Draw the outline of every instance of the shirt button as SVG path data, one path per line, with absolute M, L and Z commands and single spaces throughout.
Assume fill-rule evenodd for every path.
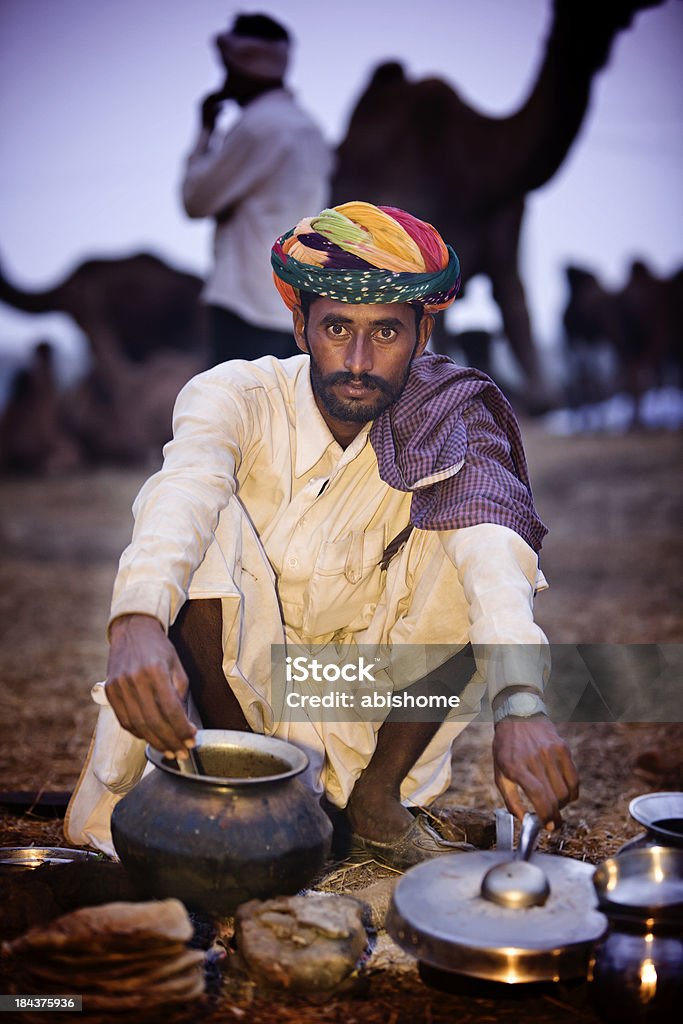
M 289 558 L 287 563 L 289 567 L 293 569 L 297 567 L 298 565 L 298 560 L 294 557 L 290 557 L 292 558 Z

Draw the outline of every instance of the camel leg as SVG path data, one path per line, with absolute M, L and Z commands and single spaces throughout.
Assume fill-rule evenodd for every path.
M 516 268 L 512 265 L 504 268 L 498 268 L 491 276 L 493 298 L 499 306 L 503 323 L 503 331 L 530 385 L 540 384 L 541 376 L 537 356 L 532 339 L 530 322 L 523 285 Z
M 542 377 L 537 354 L 533 340 L 525 293 L 518 267 L 519 262 L 518 251 L 521 226 L 525 203 L 521 200 L 502 209 L 491 223 L 482 242 L 481 270 L 486 273 L 491 282 L 493 298 L 500 310 L 503 323 L 503 331 L 526 378 L 525 393 L 528 412 L 546 412 L 550 405 L 548 389 Z
M 435 318 L 434 326 L 431 338 L 430 347 L 435 353 L 455 358 L 456 342 L 456 335 L 446 328 L 444 316 L 442 315 Z
M 459 332 L 456 336 L 456 340 L 464 354 L 467 365 L 475 367 L 492 377 L 491 353 L 492 333 L 481 329 L 473 329 Z
M 556 402 L 551 389 L 543 376 L 531 332 L 531 327 L 522 282 L 515 268 L 511 266 L 491 276 L 493 296 L 500 309 L 503 322 L 503 331 L 526 377 L 526 385 L 524 391 L 524 399 L 526 410 L 530 415 L 540 415 L 554 407 Z

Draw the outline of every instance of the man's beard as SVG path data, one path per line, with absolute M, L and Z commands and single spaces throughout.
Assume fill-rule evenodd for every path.
M 314 394 L 329 414 L 340 421 L 345 422 L 364 423 L 376 418 L 397 400 L 404 389 L 407 382 L 412 361 L 408 365 L 403 377 L 398 383 L 393 383 L 377 376 L 365 373 L 356 376 L 350 372 L 340 371 L 324 376 L 313 356 L 309 352 L 311 381 Z M 333 386 L 341 383 L 360 384 L 377 392 L 374 400 L 357 400 L 340 398 L 332 390 Z

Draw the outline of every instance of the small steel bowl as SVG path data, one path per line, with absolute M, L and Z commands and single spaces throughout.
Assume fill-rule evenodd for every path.
M 102 859 L 100 854 L 79 849 L 58 848 L 22 847 L 0 847 L 0 872 L 26 870 L 32 870 L 47 865 L 60 865 L 77 861 L 84 861 L 92 859 Z
M 599 909 L 609 917 L 639 921 L 650 920 L 654 922 L 663 921 L 683 920 L 683 850 L 672 847 L 653 846 L 645 848 L 634 849 L 607 860 L 597 868 L 593 876 L 593 882 L 598 899 Z
M 629 811 L 632 817 L 646 828 L 653 836 L 661 839 L 662 844 L 683 846 L 683 831 L 672 828 L 672 823 L 683 823 L 683 792 L 664 791 L 641 795 L 633 799 L 629 805 Z

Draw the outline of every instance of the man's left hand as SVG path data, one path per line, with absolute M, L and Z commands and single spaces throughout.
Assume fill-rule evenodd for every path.
M 509 811 L 519 818 L 523 816 L 525 808 L 520 791 L 526 796 L 545 827 L 550 830 L 561 823 L 560 809 L 579 796 L 579 778 L 569 750 L 552 723 L 546 716 L 526 720 L 504 719 L 496 725 L 493 746 L 494 772 L 495 781 Z

